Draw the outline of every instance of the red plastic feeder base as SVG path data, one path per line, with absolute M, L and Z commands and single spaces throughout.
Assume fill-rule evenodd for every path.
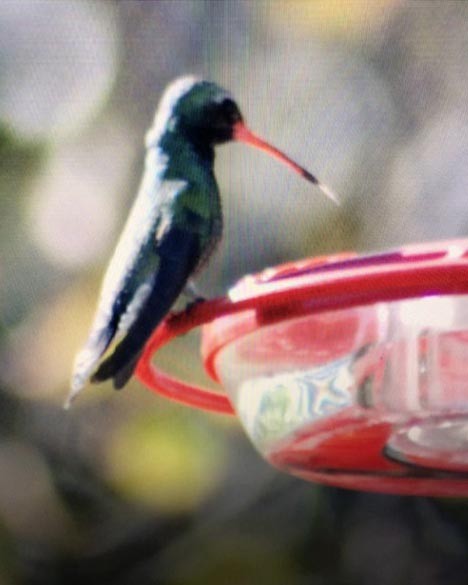
M 187 311 L 169 316 L 153 335 L 138 366 L 136 375 L 149 389 L 179 402 L 214 412 L 236 413 L 253 443 L 266 459 L 281 469 L 309 480 L 356 489 L 418 495 L 463 496 L 468 495 L 468 240 L 416 245 L 371 256 L 348 254 L 306 260 L 281 266 L 242 279 L 225 297 L 196 305 Z M 208 373 L 223 385 L 224 394 L 189 385 L 157 369 L 152 363 L 153 355 L 171 339 L 203 324 L 202 357 Z

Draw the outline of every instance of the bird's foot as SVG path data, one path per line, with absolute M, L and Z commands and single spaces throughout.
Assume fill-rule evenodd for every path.
M 199 296 L 194 298 L 185 305 L 184 312 L 188 312 L 192 311 L 195 307 L 204 302 L 206 302 L 207 299 L 201 296 Z
M 189 280 L 184 289 L 183 293 L 191 302 L 196 303 L 206 300 L 200 292 L 197 286 L 193 280 Z
M 190 312 L 194 307 L 207 300 L 203 295 L 201 295 L 196 285 L 192 279 L 187 284 L 183 292 L 185 296 L 190 299 L 185 307 L 184 312 Z

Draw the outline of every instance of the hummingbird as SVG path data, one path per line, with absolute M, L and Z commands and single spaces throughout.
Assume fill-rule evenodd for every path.
M 177 79 L 169 85 L 163 94 L 152 125 L 146 136 L 146 153 L 143 176 L 138 193 L 103 280 L 99 301 L 87 341 L 75 358 L 67 407 L 88 382 L 97 383 L 112 379 L 115 388 L 122 388 L 130 379 L 145 345 L 155 328 L 163 319 L 199 269 L 204 265 L 215 249 L 222 235 L 223 224 L 221 200 L 214 173 L 214 147 L 230 141 L 239 141 L 260 149 L 281 161 L 305 179 L 317 186 L 333 201 L 338 202 L 333 193 L 312 174 L 248 129 L 238 106 L 229 92 L 214 83 L 192 76 L 186 76 Z M 112 343 L 114 352 L 104 357 Z

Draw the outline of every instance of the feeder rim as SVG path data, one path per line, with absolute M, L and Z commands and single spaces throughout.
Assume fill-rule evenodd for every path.
M 357 256 L 354 252 L 304 260 L 279 266 L 245 278 L 229 291 L 228 296 L 199 303 L 181 312 L 170 314 L 155 331 L 146 345 L 136 370 L 136 375 L 143 384 L 153 391 L 180 403 L 218 413 L 233 414 L 234 410 L 227 396 L 211 390 L 186 383 L 162 371 L 151 363 L 153 355 L 177 336 L 221 318 L 230 316 L 233 325 L 238 321 L 240 312 L 255 311 L 255 319 L 248 319 L 248 330 L 269 323 L 262 315 L 280 312 L 284 316 L 290 309 L 296 316 L 301 310 L 306 314 L 429 296 L 468 294 L 468 239 L 409 245 L 397 250 L 370 255 Z M 229 323 L 222 340 L 215 336 L 203 344 L 205 366 L 209 374 L 216 379 L 214 364 L 216 354 L 232 339 L 232 330 L 239 336 L 239 328 L 230 330 Z

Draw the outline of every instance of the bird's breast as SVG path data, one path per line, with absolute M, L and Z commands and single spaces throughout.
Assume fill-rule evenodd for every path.
M 200 258 L 197 264 L 197 271 L 208 259 L 214 250 L 222 235 L 223 224 L 221 204 L 219 194 L 215 183 L 206 183 L 200 188 L 194 186 L 180 194 L 177 201 L 177 208 L 174 213 L 174 223 L 183 229 L 196 235 L 199 246 L 199 250 Z

